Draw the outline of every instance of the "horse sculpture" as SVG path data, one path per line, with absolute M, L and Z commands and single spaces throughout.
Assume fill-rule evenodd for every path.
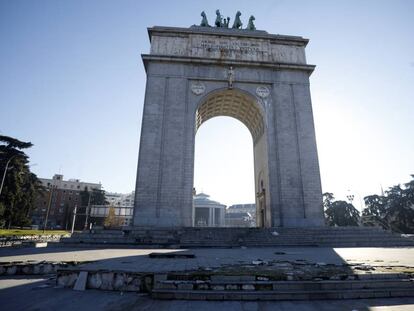
M 249 19 L 249 21 L 246 29 L 249 30 L 256 30 L 256 28 L 254 24 L 255 17 L 252 14 Z
M 230 21 L 230 17 L 225 18 L 221 15 L 219 10 L 217 8 L 216 13 L 215 27 L 229 28 Z M 235 29 L 242 29 L 243 24 L 240 19 L 241 13 L 240 11 L 237 11 L 234 22 L 232 28 Z M 249 30 L 256 30 L 256 28 L 254 24 L 255 18 L 252 14 L 249 19 L 247 27 L 244 29 Z M 202 20 L 200 24 L 201 27 L 211 27 L 208 23 L 207 17 L 204 11 L 201 12 Z
M 202 22 L 201 20 L 200 26 L 205 27 L 210 27 L 210 24 L 209 26 L 208 21 L 206 15 L 204 11 L 201 12 L 202 20 Z
M 216 15 L 215 26 L 218 27 L 223 27 L 222 16 L 223 15 L 221 15 L 219 10 L 216 10 Z
M 232 27 L 233 29 L 237 29 L 241 28 L 243 24 L 242 23 L 240 19 L 241 13 L 240 11 L 237 11 L 234 22 Z

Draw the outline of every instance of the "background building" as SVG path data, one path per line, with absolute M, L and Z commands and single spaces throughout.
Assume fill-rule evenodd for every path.
M 202 193 L 194 195 L 193 199 L 194 209 L 194 226 L 199 227 L 225 227 L 225 208 L 226 206 L 215 201 L 209 199 L 209 195 Z
M 47 228 L 70 230 L 72 223 L 73 212 L 76 205 L 78 214 L 76 222 L 76 229 L 83 229 L 83 225 L 85 221 L 85 210 L 82 215 L 81 191 L 101 190 L 102 187 L 100 183 L 82 182 L 78 179 L 63 180 L 63 175 L 55 174 L 52 179 L 44 178 L 39 178 L 46 191 L 37 197 L 34 208 L 31 214 L 32 222 L 33 225 L 38 225 L 41 229 L 44 225 L 48 208 L 50 201 L 50 205 L 47 223 Z
M 226 209 L 225 222 L 226 226 L 231 227 L 256 227 L 256 204 L 236 204 L 230 206 Z
M 134 203 L 135 190 L 130 193 L 125 194 L 119 193 L 113 193 L 109 192 L 105 193 L 105 197 L 108 204 L 114 206 L 118 206 L 133 207 Z

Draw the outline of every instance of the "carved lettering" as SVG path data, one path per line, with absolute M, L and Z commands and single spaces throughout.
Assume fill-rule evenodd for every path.
M 198 47 L 209 52 L 219 52 L 223 54 L 233 54 L 238 53 L 242 54 L 253 55 L 258 53 L 265 52 L 261 48 L 260 44 L 246 41 L 238 41 L 218 40 L 206 39 L 201 41 Z

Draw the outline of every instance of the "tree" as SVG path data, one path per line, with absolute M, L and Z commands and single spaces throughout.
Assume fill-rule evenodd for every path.
M 358 226 L 360 217 L 359 212 L 353 205 L 344 201 L 334 201 L 334 195 L 331 193 L 323 193 L 323 204 L 325 211 L 326 219 L 326 223 L 331 226 Z
M 388 224 L 384 220 L 386 216 L 387 210 L 387 199 L 383 196 L 375 195 L 371 195 L 364 198 L 366 208 L 362 211 L 362 215 L 361 219 L 363 226 L 378 226 L 388 230 Z
M 364 198 L 366 207 L 363 212 L 363 216 L 369 216 L 371 221 L 364 221 L 364 225 L 379 225 L 386 229 L 402 233 L 414 233 L 414 175 L 410 175 L 413 179 L 402 187 L 399 185 L 391 186 L 382 196 L 374 195 L 368 196 Z
M 325 192 L 327 193 L 323 193 L 323 206 L 325 210 L 332 206 L 333 200 L 334 202 L 334 197 L 333 193 Z
M 78 211 L 77 223 L 76 227 L 80 228 L 83 227 L 85 228 L 91 221 L 89 217 L 90 217 L 90 209 L 87 208 L 93 205 L 104 205 L 108 204 L 105 197 L 105 191 L 103 190 L 92 188 L 94 189 L 88 189 L 86 186 L 80 193 L 80 207 Z M 88 217 L 88 220 L 85 218 Z
M 414 193 L 413 180 L 405 185 L 406 187 L 405 189 L 401 188 L 400 185 L 393 186 L 386 191 L 386 195 L 388 202 L 386 217 L 385 218 L 392 230 L 399 232 L 406 233 L 414 233 L 414 203 L 413 199 Z
M 123 218 L 115 215 L 115 209 L 112 205 L 111 207 L 110 205 L 108 214 L 105 219 L 104 224 L 105 227 L 118 227 L 122 226 L 123 220 Z
M 17 139 L 7 136 L 0 135 L 0 178 L 4 177 L 4 181 L 0 196 L 0 225 L 10 227 L 12 224 L 18 226 L 30 225 L 30 213 L 34 205 L 34 201 L 37 195 L 44 189 L 36 175 L 30 172 L 29 162 L 28 157 L 23 150 L 34 146 L 29 142 L 23 142 Z
M 108 203 L 106 200 L 105 195 L 105 191 L 103 190 L 96 189 L 94 188 L 90 190 L 85 187 L 85 189 L 80 193 L 81 201 L 81 205 L 84 207 L 88 206 L 88 204 L 93 205 L 104 205 Z
M 384 217 L 386 213 L 387 207 L 386 208 L 387 201 L 384 196 L 374 195 L 369 195 L 371 196 L 364 197 L 364 200 L 366 208 L 363 210 L 362 215 L 365 216 L 370 215 L 382 218 Z

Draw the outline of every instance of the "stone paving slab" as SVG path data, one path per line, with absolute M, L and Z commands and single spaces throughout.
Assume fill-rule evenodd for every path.
M 285 247 L 255 248 L 211 249 L 191 249 L 191 253 L 195 254 L 195 258 L 149 258 L 148 254 L 152 253 L 154 249 L 93 249 L 52 247 L 54 248 L 42 248 L 0 249 L 0 262 L 33 261 L 58 261 L 62 262 L 69 261 L 96 261 L 92 263 L 80 265 L 78 269 L 97 270 L 107 270 L 135 272 L 154 272 L 159 273 L 175 271 L 184 271 L 202 268 L 213 268 L 228 265 L 250 263 L 259 259 L 263 261 L 297 261 L 303 260 L 309 263 L 330 264 L 340 265 L 345 264 L 366 264 L 374 266 L 409 266 L 414 267 L 414 247 L 386 248 L 331 248 L 297 247 L 293 248 Z M 158 249 L 157 253 L 190 252 L 185 249 Z

